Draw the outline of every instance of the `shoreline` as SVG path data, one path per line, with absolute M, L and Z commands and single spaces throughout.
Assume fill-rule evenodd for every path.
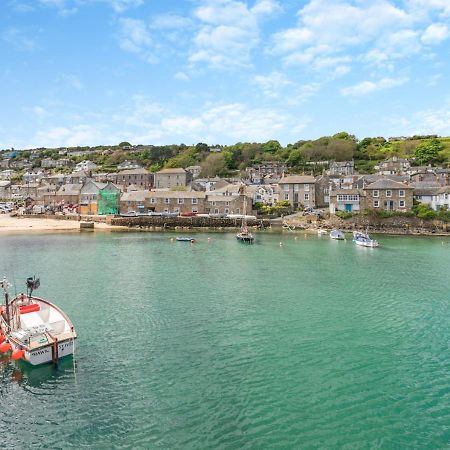
M 61 233 L 88 232 L 144 232 L 197 233 L 201 232 L 208 233 L 214 232 L 225 233 L 233 233 L 239 228 L 231 227 L 161 227 L 155 226 L 149 227 L 112 225 L 102 222 L 95 222 L 95 229 L 85 230 L 80 230 L 80 222 L 73 220 L 63 220 L 35 217 L 37 218 L 11 217 L 8 215 L 0 215 L 0 235 L 12 234 Z M 376 235 L 395 236 L 418 237 L 450 237 L 450 233 L 440 232 L 423 231 L 417 232 L 400 230 L 396 231 L 392 230 L 374 229 L 369 226 L 369 233 Z M 293 230 L 288 230 L 284 229 L 280 226 L 274 226 L 270 228 L 256 230 L 258 233 L 277 234 L 300 234 L 317 235 L 317 227 L 301 228 L 297 228 Z M 343 229 L 344 233 L 351 234 L 353 230 L 349 230 Z M 330 226 L 326 225 L 321 227 L 330 231 Z

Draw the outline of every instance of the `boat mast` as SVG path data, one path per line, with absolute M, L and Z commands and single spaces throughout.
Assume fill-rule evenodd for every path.
M 9 328 L 10 326 L 10 314 L 9 295 L 8 290 L 9 284 L 5 277 L 0 283 L 0 285 L 4 292 L 5 301 L 5 305 L 6 309 L 5 308 L 6 316 L 6 322 Z

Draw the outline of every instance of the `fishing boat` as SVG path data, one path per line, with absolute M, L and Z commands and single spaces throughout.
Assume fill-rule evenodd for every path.
M 377 240 L 371 239 L 368 233 L 358 232 L 360 231 L 354 231 L 353 234 L 353 242 L 357 245 L 365 247 L 376 248 L 374 247 L 379 247 L 379 244 Z
M 330 233 L 330 238 L 336 240 L 343 240 L 345 239 L 345 235 L 344 232 L 338 229 L 333 229 Z
M 328 234 L 327 230 L 320 228 L 317 231 L 317 232 L 319 236 L 326 235 Z
M 11 286 L 5 278 L 0 283 L 0 287 L 4 293 L 4 303 L 1 307 L 0 316 L 0 353 L 11 353 L 11 359 L 16 360 L 23 360 L 35 366 L 51 362 L 56 363 L 62 358 L 74 353 L 77 335 L 72 323 L 66 314 L 58 307 L 47 300 L 34 296 L 33 291 L 40 287 L 40 280 L 30 276 L 26 281 L 27 293 L 17 295 L 10 300 L 8 291 Z
M 176 241 L 183 242 L 188 242 L 193 243 L 195 242 L 195 238 L 191 237 L 180 237 L 180 236 L 176 238 Z
M 245 193 L 245 185 L 242 185 L 239 190 L 239 194 L 243 195 L 243 207 L 244 215 L 243 215 L 241 227 L 239 231 L 236 235 L 236 239 L 241 242 L 251 244 L 254 242 L 254 237 L 252 233 L 248 229 L 246 219 L 247 203 L 247 199 Z

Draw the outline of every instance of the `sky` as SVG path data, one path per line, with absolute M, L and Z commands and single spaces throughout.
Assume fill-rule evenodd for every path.
M 0 0 L 0 148 L 25 148 L 112 144 L 127 141 L 136 144 L 207 143 L 211 145 L 278 140 L 284 145 L 346 130 L 358 137 L 424 134 L 450 135 L 450 0 L 89 0 Z

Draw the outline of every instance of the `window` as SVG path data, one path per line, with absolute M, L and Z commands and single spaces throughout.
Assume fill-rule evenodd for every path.
M 357 201 L 359 200 L 359 196 L 356 194 L 350 194 L 352 195 L 344 194 L 338 194 L 337 196 L 337 200 L 340 201 Z
M 304 191 L 308 192 L 310 189 L 310 185 L 309 184 L 305 184 L 304 187 Z
M 215 210 L 215 214 L 219 214 L 219 209 L 215 208 L 214 212 Z
M 373 193 L 373 197 L 379 197 L 379 191 L 378 190 L 374 190 Z
M 224 212 L 225 214 L 229 214 L 229 209 L 227 208 L 225 208 Z
M 178 202 L 176 203 L 180 204 L 184 204 L 184 199 L 182 198 L 178 198 Z
M 399 190 L 399 197 L 405 197 L 405 191 L 403 190 Z
M 405 200 L 399 200 L 399 207 L 404 208 L 405 206 Z
M 150 200 L 151 204 L 156 204 L 157 203 L 157 199 L 155 198 L 151 198 L 151 202 Z
M 192 208 L 192 213 L 198 213 L 198 209 L 195 207 L 196 208 Z
M 386 190 L 386 197 L 392 197 L 392 191 L 390 190 Z
M 284 184 L 283 186 L 283 190 L 285 191 L 289 191 L 289 185 L 288 184 Z
M 239 214 L 240 213 L 240 209 L 238 208 L 236 208 L 236 214 Z
M 305 193 L 304 195 L 304 199 L 305 201 L 309 200 L 309 193 Z
M 379 206 L 379 200 L 374 200 L 373 202 L 373 206 L 376 208 L 380 207 Z
M 226 205 L 227 206 L 229 206 L 229 202 L 227 200 Z
M 289 200 L 289 195 L 287 192 L 284 196 L 285 201 L 286 200 Z
M 169 198 L 165 198 L 164 201 L 165 204 L 170 204 L 170 199 Z
M 298 184 L 294 184 L 294 192 L 298 192 L 299 190 L 299 185 Z
M 195 204 L 195 206 L 198 202 L 197 198 L 192 198 L 192 204 Z

